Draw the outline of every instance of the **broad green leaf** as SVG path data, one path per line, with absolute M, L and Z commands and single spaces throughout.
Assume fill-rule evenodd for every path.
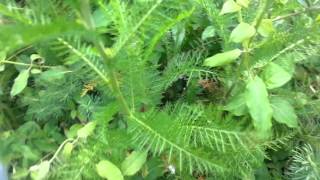
M 271 103 L 273 110 L 273 117 L 277 122 L 285 124 L 289 127 L 293 128 L 297 128 L 298 126 L 298 118 L 293 107 L 292 106 L 288 101 L 282 98 L 278 97 L 274 97 L 271 99 Z
M 50 162 L 48 161 L 44 161 L 42 162 L 38 165 L 33 166 L 28 170 L 30 170 L 32 179 L 36 180 L 40 180 L 45 179 L 49 171 L 50 167 Z
M 235 0 L 227 0 L 223 5 L 221 12 L 220 10 L 220 15 L 227 14 L 227 13 L 231 13 L 239 11 L 241 8 L 242 7 L 235 2 L 233 1 Z
M 219 53 L 215 55 L 204 60 L 204 66 L 214 67 L 221 66 L 228 64 L 236 60 L 242 53 L 243 52 L 239 49 L 236 49 L 222 53 Z
M 286 83 L 291 79 L 292 75 L 292 73 L 287 72 L 287 71 L 278 65 L 278 64 L 272 62 L 270 63 L 269 63 L 263 71 L 262 74 L 263 79 L 266 84 L 268 89 L 272 89 L 283 86 Z
M 86 138 L 92 134 L 95 128 L 96 124 L 95 122 L 90 122 L 88 123 L 83 127 L 77 131 L 77 136 L 80 138 Z
M 256 32 L 255 28 L 251 25 L 247 23 L 242 22 L 231 32 L 230 39 L 231 41 L 236 43 L 240 43 L 254 36 Z
M 74 147 L 72 143 L 69 142 L 64 145 L 62 153 L 64 157 L 68 158 L 68 156 L 69 158 L 71 154 Z
M 247 8 L 250 2 L 250 0 L 237 0 L 237 2 L 236 0 L 237 4 L 241 5 L 243 7 Z
M 28 80 L 29 76 L 29 70 L 22 70 L 19 74 L 15 80 L 12 88 L 10 94 L 11 96 L 15 96 L 23 91 L 24 89 L 27 85 Z
M 263 36 L 266 37 L 270 36 L 274 31 L 273 23 L 271 19 L 263 19 L 261 22 L 261 23 L 258 29 L 258 33 Z
M 230 112 L 236 116 L 241 116 L 246 114 L 248 110 L 247 111 L 246 100 L 245 93 L 241 93 L 243 94 L 239 94 L 231 98 L 230 102 L 226 105 L 224 109 Z
M 124 179 L 122 174 L 118 167 L 111 162 L 107 160 L 103 160 L 96 164 L 96 170 L 99 176 L 103 178 L 105 178 L 109 180 L 122 180 Z
M 134 151 L 122 162 L 121 167 L 121 169 L 124 175 L 131 176 L 138 172 L 146 161 L 147 159 L 147 152 L 140 152 Z
M 253 124 L 257 131 L 261 133 L 261 135 L 266 136 L 269 131 L 271 130 L 272 122 L 271 120 L 272 116 L 272 108 L 269 101 L 268 97 L 268 93 L 266 87 L 264 83 L 260 77 L 256 76 L 255 78 L 249 81 L 246 87 L 246 103 L 249 110 L 249 112 L 253 120 Z
M 203 39 L 201 40 L 205 40 L 211 37 L 214 37 L 215 35 L 215 30 L 214 26 L 210 26 L 206 27 L 206 28 L 203 32 L 201 38 Z

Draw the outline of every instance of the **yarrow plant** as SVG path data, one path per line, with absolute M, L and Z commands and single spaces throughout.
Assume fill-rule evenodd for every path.
M 320 35 L 320 0 L 181 0 L 177 1 L 151 0 L 1 0 L 0 5 L 0 73 L 0 161 L 8 167 L 10 179 L 107 179 L 111 180 L 136 179 L 320 179 L 319 139 L 320 81 L 319 73 Z

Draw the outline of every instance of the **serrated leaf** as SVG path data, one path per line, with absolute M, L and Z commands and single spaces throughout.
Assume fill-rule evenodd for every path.
M 242 51 L 239 49 L 236 49 L 222 53 L 219 53 L 215 55 L 204 60 L 204 66 L 214 67 L 221 66 L 228 64 L 234 61 L 241 55 Z
M 272 89 L 283 86 L 286 83 L 291 80 L 292 74 L 292 73 L 287 72 L 287 71 L 278 65 L 278 64 L 272 62 L 270 63 L 269 63 L 263 71 L 262 74 L 263 79 L 266 84 L 268 89 Z
M 246 88 L 246 103 L 249 110 L 249 112 L 253 120 L 253 124 L 256 130 L 263 136 L 267 136 L 269 132 L 271 129 L 272 124 L 271 120 L 272 116 L 272 108 L 269 101 L 268 97 L 268 93 L 266 87 L 264 83 L 260 77 L 256 76 L 256 77 L 248 82 Z
M 231 32 L 230 39 L 231 41 L 236 43 L 240 43 L 244 41 L 249 39 L 254 36 L 256 32 L 255 28 L 251 25 L 247 23 L 242 22 Z
M 129 176 L 131 176 L 138 172 L 146 161 L 147 159 L 147 152 L 140 152 L 134 151 L 122 162 L 121 167 L 121 169 L 124 175 Z
M 236 0 L 237 4 L 241 5 L 243 7 L 247 8 L 250 2 L 250 0 L 237 0 L 237 2 Z
M 215 35 L 215 30 L 214 26 L 209 26 L 207 27 L 206 27 L 202 34 L 201 39 L 204 40 L 208 39 L 208 38 L 216 36 Z
M 22 70 L 16 78 L 15 80 L 12 88 L 10 94 L 12 97 L 17 95 L 18 94 L 22 92 L 27 85 L 28 80 L 29 76 L 29 70 Z
M 243 94 L 239 94 L 231 98 L 230 102 L 225 106 L 224 110 L 226 110 L 230 112 L 234 115 L 237 116 L 241 116 L 246 114 L 248 110 L 246 104 L 246 100 L 245 93 L 241 93 Z
M 273 110 L 273 117 L 277 122 L 285 124 L 289 127 L 293 128 L 297 128 L 298 126 L 298 118 L 293 107 L 292 106 L 288 101 L 282 98 L 278 97 L 274 97 L 271 99 L 271 103 Z
M 107 160 L 103 160 L 96 164 L 96 170 L 99 176 L 103 178 L 105 178 L 109 180 L 122 180 L 124 179 L 122 174 L 118 167 L 111 162 Z
M 86 138 L 92 134 L 95 128 L 96 124 L 95 122 L 90 122 L 88 123 L 83 127 L 77 131 L 77 136 L 80 138 Z
M 227 0 L 223 5 L 221 12 L 220 10 L 220 15 L 227 14 L 227 13 L 231 13 L 239 11 L 241 8 L 242 7 L 235 2 L 233 1 L 235 0 Z
M 275 30 L 274 31 L 273 23 L 271 19 L 263 19 L 261 22 L 261 23 L 258 29 L 258 32 L 261 36 L 266 37 L 270 36 Z
M 45 179 L 45 178 L 49 172 L 50 166 L 50 162 L 48 161 L 44 161 L 39 164 L 31 167 L 30 167 L 29 171 L 30 169 L 32 179 L 36 180 L 40 180 Z

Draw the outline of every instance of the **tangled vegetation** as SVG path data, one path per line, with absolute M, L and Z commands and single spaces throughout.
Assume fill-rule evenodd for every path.
M 112 180 L 133 179 L 201 179 L 287 179 L 316 180 L 320 178 L 320 0 L 0 0 L 0 162 L 8 168 L 10 179 L 106 179 Z

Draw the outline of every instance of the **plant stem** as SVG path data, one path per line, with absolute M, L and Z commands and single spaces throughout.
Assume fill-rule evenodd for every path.
M 108 74 L 110 77 L 109 82 L 110 80 L 111 89 L 114 93 L 118 102 L 119 102 L 123 112 L 125 116 L 132 116 L 132 114 L 128 105 L 121 91 L 117 77 L 117 75 L 114 69 L 113 64 L 110 57 L 105 51 L 105 49 L 104 45 L 102 41 L 98 39 L 94 43 L 101 56 L 106 63 L 107 64 L 107 68 Z M 81 13 L 86 24 L 88 29 L 93 31 L 95 30 L 95 26 L 93 21 L 92 18 L 89 1 L 87 0 L 81 0 Z
M 32 67 L 45 68 L 49 69 L 50 68 L 54 68 L 54 66 L 46 66 L 31 64 L 24 63 L 11 61 L 5 60 L 1 61 L 0 60 L 0 64 L 4 63 L 5 64 L 10 64 L 24 66 Z
M 273 19 L 272 21 L 277 21 L 292 17 L 300 15 L 304 13 L 310 12 L 313 11 L 320 11 L 320 7 L 309 7 L 311 8 L 306 8 L 305 10 L 289 14 L 281 16 L 279 16 Z

